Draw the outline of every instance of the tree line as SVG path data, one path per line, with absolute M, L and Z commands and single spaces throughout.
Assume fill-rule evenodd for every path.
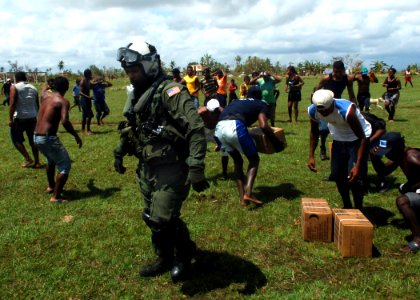
M 358 55 L 333 56 L 330 62 L 322 62 L 318 60 L 307 60 L 294 64 L 290 62 L 286 65 L 277 61 L 273 63 L 269 58 L 263 58 L 255 56 L 249 56 L 245 58 L 237 54 L 234 58 L 234 64 L 225 63 L 221 63 L 210 54 L 206 53 L 201 57 L 199 61 L 192 61 L 187 65 L 202 65 L 210 68 L 211 70 L 222 69 L 229 73 L 240 74 L 250 74 L 254 71 L 270 70 L 279 74 L 285 74 L 286 70 L 289 65 L 294 65 L 298 73 L 302 75 L 318 75 L 323 74 L 325 70 L 331 69 L 334 61 L 342 60 L 351 75 L 362 68 L 363 62 Z M 7 72 L 4 67 L 0 67 L 0 73 L 24 71 L 34 74 L 41 72 L 46 72 L 48 76 L 53 75 L 52 68 L 48 68 L 42 71 L 37 68 L 32 68 L 26 65 L 21 65 L 16 61 L 8 60 L 9 68 Z M 95 75 L 111 79 L 120 78 L 126 75 L 121 68 L 115 68 L 99 67 L 93 64 L 89 67 Z M 377 73 L 384 73 L 392 66 L 381 60 L 376 60 L 371 63 L 369 67 L 373 71 Z M 83 76 L 83 71 L 79 70 L 75 73 L 70 69 L 65 68 L 64 60 L 60 60 L 57 65 L 60 74 L 72 76 Z M 186 66 L 182 67 L 177 66 L 176 62 L 172 60 L 169 64 L 163 61 L 162 62 L 163 69 L 167 72 L 171 72 L 176 67 L 182 71 L 186 69 Z M 414 74 L 418 72 L 418 64 L 412 64 L 408 66 Z

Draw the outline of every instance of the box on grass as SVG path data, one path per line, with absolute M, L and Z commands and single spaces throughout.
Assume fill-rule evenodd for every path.
M 302 208 L 302 225 L 303 237 L 305 241 L 317 241 L 330 242 L 332 238 L 332 212 L 329 206 L 327 201 L 325 199 L 307 198 L 302 198 L 301 206 Z
M 357 209 L 347 210 L 339 210 L 333 209 L 334 219 L 334 241 L 343 257 L 371 257 L 372 255 L 373 226 L 369 220 Z
M 274 147 L 262 130 L 262 129 L 258 127 L 254 127 L 249 129 L 249 132 L 254 139 L 256 143 L 256 147 L 258 152 L 262 153 L 269 154 L 275 153 Z M 286 141 L 284 131 L 282 128 L 271 127 L 274 133 L 279 140 L 284 143 L 284 144 L 286 148 Z

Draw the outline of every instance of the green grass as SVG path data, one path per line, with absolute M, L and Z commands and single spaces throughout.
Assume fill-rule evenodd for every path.
M 407 241 L 403 238 L 409 234 L 395 205 L 398 184 L 406 181 L 400 169 L 388 176 L 393 188 L 385 194 L 377 194 L 376 177 L 371 167 L 368 174 L 371 181 L 365 204 L 375 225 L 374 244 L 377 250 L 375 258 L 342 258 L 333 243 L 309 243 L 302 240 L 300 217 L 300 197 L 325 197 L 332 207 L 341 207 L 341 200 L 334 184 L 321 179 L 329 174 L 329 163 L 317 160 L 318 173 L 312 173 L 305 167 L 308 155 L 309 123 L 306 111 L 311 90 L 321 78 L 306 76 L 298 125 L 288 124 L 286 94 L 282 92 L 277 107 L 277 126 L 285 129 L 288 147 L 283 153 L 261 156 L 260 168 L 255 185 L 255 195 L 266 203 L 260 208 L 240 207 L 235 181 L 221 181 L 220 157 L 209 143 L 206 161 L 206 174 L 212 186 L 201 194 L 191 192 L 182 209 L 183 217 L 188 224 L 193 238 L 201 250 L 197 261 L 193 278 L 183 283 L 171 284 L 169 274 L 144 280 L 137 275 L 139 267 L 154 258 L 150 243 L 150 232 L 140 218 L 143 203 L 135 179 L 136 160 L 132 157 L 126 158 L 127 174 L 120 175 L 113 171 L 113 149 L 118 143 L 117 127 L 125 98 L 124 81 L 116 81 L 106 94 L 111 113 L 103 127 L 92 125 L 94 136 L 82 136 L 84 145 L 80 150 L 72 137 L 61 129 L 60 136 L 74 161 L 65 193 L 75 200 L 62 205 L 49 204 L 49 197 L 44 191 L 47 185 L 45 171 L 19 168 L 23 159 L 11 145 L 7 123 L 8 114 L 5 107 L 0 107 L 0 138 L 2 154 L 0 212 L 0 299 L 182 299 L 191 296 L 201 299 L 240 299 L 244 297 L 266 299 L 416 299 L 420 297 L 419 255 L 401 255 L 398 250 Z M 420 88 L 414 76 L 415 88 L 403 88 L 394 123 L 387 123 L 388 129 L 404 133 L 408 145 L 420 147 L 419 126 Z M 372 84 L 372 98 L 378 98 L 384 91 L 380 84 Z M 80 113 L 75 109 L 70 115 L 76 129 L 80 129 Z M 385 118 L 384 110 L 372 108 L 373 113 Z M 63 221 L 64 216 L 73 216 L 70 222 Z M 229 161 L 229 172 L 233 176 L 233 165 Z M 279 85 L 283 92 L 283 82 Z

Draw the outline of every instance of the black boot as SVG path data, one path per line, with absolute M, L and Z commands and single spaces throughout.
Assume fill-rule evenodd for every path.
M 143 277 L 151 277 L 159 275 L 171 270 L 173 264 L 174 256 L 173 229 L 167 224 L 162 224 L 156 223 L 150 220 L 150 217 L 146 211 L 143 214 L 143 219 L 151 230 L 152 234 L 151 238 L 153 247 L 158 258 L 155 262 L 144 266 L 140 269 L 139 275 Z
M 170 259 L 159 257 L 156 261 L 150 264 L 144 266 L 140 269 L 139 274 L 142 277 L 152 277 L 160 275 L 170 270 L 171 270 L 172 265 L 173 263 L 171 259 Z
M 196 252 L 196 245 L 190 238 L 189 232 L 187 226 L 182 220 L 178 219 L 175 222 L 176 226 L 175 237 L 175 260 L 171 272 L 171 277 L 173 282 L 177 282 L 186 279 L 190 273 L 191 269 L 191 261 L 194 257 Z

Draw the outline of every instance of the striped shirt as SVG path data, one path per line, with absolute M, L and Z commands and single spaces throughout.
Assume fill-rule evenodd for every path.
M 215 95 L 213 94 L 216 94 L 217 88 L 217 81 L 213 78 L 208 78 L 210 79 L 203 78 L 200 82 L 200 83 L 204 90 L 206 94 L 207 94 L 211 97 Z

